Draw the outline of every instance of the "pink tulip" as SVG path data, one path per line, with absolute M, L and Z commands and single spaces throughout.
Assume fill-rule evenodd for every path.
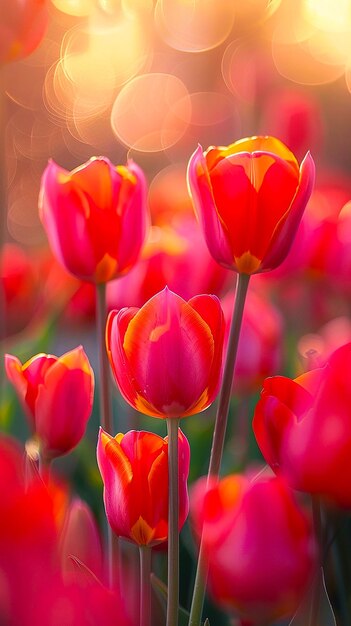
M 88 505 L 83 501 L 76 497 L 71 503 L 67 511 L 60 541 L 60 553 L 63 572 L 68 581 L 72 577 L 72 573 L 76 571 L 76 566 L 72 560 L 76 558 L 94 574 L 101 581 L 103 574 L 102 548 L 98 528 L 92 512 Z
M 293 493 L 282 478 L 262 475 L 252 480 L 240 475 L 229 475 L 207 490 L 205 478 L 196 483 L 191 494 L 192 514 L 197 530 L 204 524 L 204 544 L 209 566 L 209 586 L 211 594 L 221 607 L 232 612 L 237 612 L 246 619 L 255 623 L 270 623 L 278 618 L 290 616 L 294 613 L 306 590 L 314 572 L 316 549 L 309 519 L 294 499 Z
M 10 355 L 5 355 L 5 364 L 7 375 L 13 385 L 22 404 L 28 416 L 32 429 L 39 439 L 43 457 L 50 458 L 65 454 L 77 445 L 85 433 L 86 425 L 92 411 L 94 384 L 94 375 L 87 357 L 81 346 L 59 357 L 43 354 L 38 354 L 22 365 L 17 357 Z
M 351 453 L 351 425 L 350 416 L 351 394 L 350 378 L 351 358 L 351 342 L 336 350 L 330 357 L 324 368 L 312 370 L 293 380 L 282 376 L 276 376 L 265 380 L 260 399 L 256 407 L 253 423 L 254 432 L 259 446 L 265 459 L 276 473 L 284 475 L 292 488 L 319 496 L 332 503 L 342 507 L 351 508 L 351 490 L 349 466 Z
M 144 175 L 141 169 L 131 161 L 125 166 L 115 166 L 105 157 L 94 158 L 70 172 L 58 166 L 51 160 L 43 174 L 39 201 L 40 215 L 52 249 L 57 258 L 70 273 L 83 280 L 100 283 L 108 281 L 125 273 L 134 265 L 139 256 L 145 235 L 147 221 L 146 206 L 146 184 Z
M 110 313 L 107 323 L 106 335 L 107 349 L 116 382 L 125 400 L 135 408 L 145 414 L 161 418 L 188 416 L 202 411 L 212 403 L 218 391 L 220 381 L 224 323 L 223 314 L 218 300 L 215 296 L 205 295 L 196 296 L 187 302 L 166 288 L 148 301 L 142 308 L 127 308 Z

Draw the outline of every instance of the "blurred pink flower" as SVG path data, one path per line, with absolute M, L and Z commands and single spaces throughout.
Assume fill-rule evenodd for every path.
M 209 566 L 209 589 L 215 601 L 226 610 L 239 613 L 247 621 L 268 623 L 293 614 L 302 598 L 314 572 L 316 550 L 310 520 L 304 510 L 300 508 L 284 479 L 262 475 L 252 480 L 242 475 L 231 475 L 221 479 L 219 483 L 207 488 L 205 477 L 196 482 L 191 493 L 191 516 L 198 531 L 204 523 L 204 544 Z
M 48 20 L 48 0 L 5 0 L 0 0 L 0 12 L 1 16 L 0 27 L 0 63 L 17 60 L 28 56 L 40 43 L 46 31 Z
M 120 308 L 127 306 L 136 306 L 140 307 L 148 300 L 167 285 L 173 291 L 186 300 L 198 294 L 205 293 L 220 295 L 229 276 L 229 272 L 222 268 L 212 259 L 197 223 L 193 217 L 183 217 L 173 226 L 155 226 L 151 229 L 150 236 L 144 248 L 142 258 L 128 274 L 120 279 L 109 283 L 107 288 L 109 309 Z
M 331 503 L 341 507 L 351 508 L 351 487 L 349 470 L 351 451 L 351 427 L 350 416 L 351 394 L 350 376 L 351 366 L 351 342 L 337 350 L 330 356 L 324 368 L 312 370 L 293 380 L 282 376 L 278 376 L 266 379 L 254 414 L 253 427 L 257 442 L 266 461 L 276 473 L 284 475 L 292 488 L 319 496 Z

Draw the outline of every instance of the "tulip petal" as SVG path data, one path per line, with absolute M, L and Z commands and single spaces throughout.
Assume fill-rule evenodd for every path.
M 227 236 L 227 230 L 220 217 L 217 211 L 214 199 L 210 180 L 205 159 L 203 155 L 200 144 L 190 159 L 187 174 L 189 191 L 193 201 L 195 210 L 198 218 L 201 223 L 206 241 L 211 254 L 217 261 L 228 267 L 232 267 L 233 261 L 233 256 Z
M 134 380 L 133 385 L 139 395 L 144 398 L 160 412 L 169 416 L 181 416 L 190 409 L 207 388 L 214 350 L 212 335 L 207 325 L 191 306 L 174 293 L 166 289 L 150 300 L 139 310 L 130 322 L 124 337 L 123 348 L 128 364 L 130 377 Z M 189 382 L 188 371 L 192 371 L 192 380 Z
M 309 152 L 301 163 L 300 172 L 300 181 L 294 198 L 285 219 L 278 224 L 271 241 L 271 246 L 262 263 L 262 271 L 268 271 L 276 267 L 284 260 L 290 249 L 291 244 L 295 235 L 307 203 L 313 189 L 315 176 L 315 164 Z

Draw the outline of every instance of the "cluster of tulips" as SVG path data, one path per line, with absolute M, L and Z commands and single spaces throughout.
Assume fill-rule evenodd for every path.
M 17 356 L 5 355 L 6 372 L 28 417 L 33 436 L 26 446 L 25 463 L 19 445 L 5 436 L 1 437 L 1 579 L 0 612 L 4 624 L 111 624 L 149 626 L 158 622 L 152 613 L 151 550 L 168 541 L 168 571 L 165 624 L 177 626 L 186 613 L 179 610 L 179 533 L 189 514 L 188 478 L 191 450 L 187 438 L 179 428 L 180 420 L 202 412 L 218 398 L 208 476 L 198 479 L 191 487 L 190 519 L 199 548 L 198 566 L 188 624 L 200 626 L 206 586 L 213 600 L 242 625 L 265 626 L 284 620 L 316 626 L 322 616 L 323 562 L 327 534 L 321 511 L 345 511 L 351 504 L 349 461 L 351 454 L 349 369 L 351 358 L 351 344 L 345 344 L 327 357 L 325 366 L 311 369 L 294 380 L 281 376 L 267 378 L 254 412 L 253 430 L 267 466 L 262 470 L 249 466 L 243 473 L 219 476 L 237 352 L 250 276 L 276 269 L 288 253 L 314 185 L 314 162 L 308 153 L 300 166 L 291 152 L 279 140 L 269 137 L 252 137 L 222 148 L 196 149 L 188 165 L 188 186 L 212 258 L 237 276 L 234 310 L 229 327 L 217 296 L 200 293 L 186 300 L 166 286 L 141 305 L 107 312 L 106 283 L 131 271 L 140 254 L 148 225 L 145 175 L 135 163 L 114 167 L 106 157 L 93 158 L 70 173 L 50 161 L 42 177 L 39 205 L 41 219 L 56 259 L 74 276 L 95 285 L 100 363 L 98 372 L 101 426 L 97 444 L 97 461 L 104 486 L 104 500 L 109 540 L 103 551 L 93 516 L 86 504 L 69 496 L 50 471 L 52 460 L 71 451 L 82 440 L 93 406 L 94 374 L 82 345 L 59 357 L 40 353 L 22 365 Z M 137 430 L 114 434 L 109 366 L 121 395 L 135 410 L 147 416 L 166 420 L 168 437 Z M 140 582 L 131 576 L 120 550 L 120 539 L 135 543 L 140 548 Z M 140 612 L 135 615 L 136 597 Z
M 205 591 L 235 625 L 266 626 L 279 623 L 294 626 L 336 625 L 324 578 L 324 567 L 351 505 L 350 459 L 351 353 L 351 328 L 324 329 L 324 350 L 307 352 L 305 372 L 296 378 L 274 375 L 279 372 L 283 317 L 248 286 L 252 275 L 274 271 L 276 281 L 299 228 L 300 236 L 294 264 L 309 253 L 309 269 L 317 273 L 324 264 L 336 282 L 350 275 L 350 220 L 347 206 L 318 226 L 310 219 L 299 225 L 314 186 L 314 163 L 309 152 L 300 165 L 290 150 L 278 139 L 266 136 L 244 139 L 225 147 L 197 148 L 188 163 L 188 189 L 209 251 L 189 216 L 170 228 L 164 223 L 155 223 L 147 246 L 143 248 L 149 225 L 146 176 L 134 162 L 116 166 L 105 157 L 96 157 L 70 172 L 50 161 L 42 177 L 39 213 L 55 258 L 72 277 L 63 279 L 57 267 L 45 283 L 46 301 L 36 313 L 39 320 L 46 314 L 49 300 L 56 297 L 68 312 L 68 299 L 59 293 L 63 283 L 73 297 L 69 304 L 78 313 L 96 317 L 99 370 L 97 374 L 101 427 L 97 437 L 97 463 L 103 483 L 103 498 L 107 523 L 104 544 L 93 511 L 58 478 L 51 462 L 74 449 L 84 437 L 93 408 L 95 375 L 82 345 L 59 357 L 41 352 L 22 364 L 17 355 L 5 355 L 5 370 L 28 419 L 31 435 L 24 447 L 10 435 L 0 435 L 0 624 L 12 626 L 184 626 L 210 625 L 204 607 Z M 34 291 L 41 288 L 24 252 L 9 243 L 2 252 L 1 282 L 6 311 L 1 340 L 23 328 L 36 308 Z M 245 465 L 245 449 L 241 457 L 242 473 L 220 473 L 233 386 L 243 397 L 263 385 L 261 396 L 253 410 L 253 432 L 266 465 Z M 0 62 L 26 57 L 39 43 L 47 25 L 47 2 L 37 0 L 10 6 L 1 33 Z M 210 459 L 202 458 L 209 472 L 192 483 L 189 499 L 188 482 L 192 446 L 180 427 L 180 420 L 200 413 L 217 402 Z M 122 397 L 137 413 L 167 421 L 167 437 L 141 429 L 115 434 L 110 372 Z M 189 515 L 196 546 L 197 568 L 190 606 L 179 608 L 179 584 L 184 573 L 179 558 L 179 534 Z M 350 596 L 340 575 L 335 596 L 340 626 L 350 624 Z M 168 544 L 168 580 L 159 580 L 152 572 L 152 551 Z M 139 547 L 140 575 L 136 576 L 123 548 L 125 540 Z M 223 300 L 204 291 L 219 292 L 225 283 L 230 291 Z M 164 598 L 164 614 L 155 608 L 155 591 Z M 233 421 L 240 417 L 240 406 L 230 415 Z M 292 300 L 286 292 L 287 315 Z

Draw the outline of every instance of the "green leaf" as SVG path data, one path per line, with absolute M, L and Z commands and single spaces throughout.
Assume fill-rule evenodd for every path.
M 310 594 L 307 599 L 303 602 L 290 622 L 288 626 L 308 626 L 310 618 L 311 600 L 312 595 L 315 585 L 320 585 L 320 596 L 319 609 L 317 617 L 317 622 L 318 626 L 337 626 L 337 625 L 334 613 L 328 594 L 326 587 L 324 576 L 323 568 L 320 568 L 319 574 L 315 581 Z

